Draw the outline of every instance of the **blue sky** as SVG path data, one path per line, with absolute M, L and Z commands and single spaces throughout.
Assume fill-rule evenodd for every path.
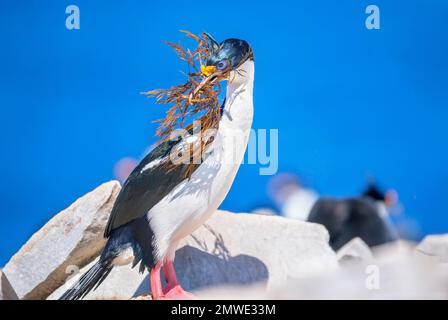
M 121 157 L 140 157 L 147 146 L 155 141 L 153 120 L 161 117 L 165 110 L 138 93 L 145 90 L 171 86 L 184 80 L 181 72 L 183 65 L 162 40 L 176 41 L 185 39 L 177 30 L 186 29 L 196 33 L 206 30 L 220 40 L 230 37 L 244 38 L 252 44 L 256 56 L 255 105 L 254 128 L 279 128 L 279 170 L 297 172 L 323 195 L 348 196 L 358 194 L 368 173 L 373 174 L 383 185 L 397 189 L 408 216 L 418 221 L 422 234 L 448 232 L 445 203 L 448 181 L 447 121 L 448 117 L 448 48 L 446 22 L 448 3 L 442 0 L 387 1 L 339 0 L 276 1 L 268 3 L 261 1 L 192 2 L 188 1 L 23 1 L 3 0 L 0 4 L 0 94 L 1 102 L 0 151 L 1 188 L 0 215 L 0 265 L 4 264 L 21 245 L 53 215 L 99 184 L 113 178 L 113 166 Z M 243 165 L 222 208 L 234 211 L 245 211 L 267 201 L 266 186 L 269 177 L 259 175 L 257 165 Z M 381 11 L 381 30 L 366 30 L 364 9 L 370 4 L 377 4 Z M 65 29 L 65 7 L 70 4 L 77 4 L 81 11 L 81 30 Z

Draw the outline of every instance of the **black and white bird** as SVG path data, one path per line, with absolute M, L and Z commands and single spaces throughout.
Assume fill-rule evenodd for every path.
M 398 239 L 398 234 L 388 218 L 388 211 L 396 205 L 397 199 L 396 192 L 392 190 L 385 192 L 379 189 L 376 185 L 371 183 L 363 193 L 357 197 L 342 199 L 323 197 L 317 200 L 311 210 L 308 217 L 308 221 L 324 225 L 327 229 L 330 235 L 330 245 L 334 250 L 338 250 L 345 244 L 355 237 L 360 237 L 368 246 L 375 246 L 387 243 Z
M 62 295 L 60 299 L 67 300 L 80 299 L 101 284 L 111 271 L 114 266 L 132 263 L 133 267 L 140 263 L 140 273 L 148 268 L 150 275 L 150 288 L 154 299 L 173 298 L 188 298 L 193 296 L 182 289 L 176 277 L 173 264 L 175 254 L 179 241 L 190 234 L 207 220 L 221 204 L 230 189 L 244 155 L 248 140 L 253 116 L 253 97 L 254 65 L 252 49 L 246 41 L 237 39 L 228 39 L 219 44 L 211 38 L 214 50 L 205 63 L 204 79 L 196 91 L 205 83 L 217 80 L 225 71 L 229 75 L 227 79 L 226 99 L 223 105 L 219 125 L 204 161 L 194 167 L 194 171 L 189 178 L 184 177 L 188 165 L 180 165 L 169 171 L 163 163 L 170 154 L 182 142 L 169 140 L 161 144 L 148 154 L 133 171 L 125 182 L 111 212 L 104 235 L 108 241 L 97 263 L 81 277 L 77 284 Z M 162 288 L 161 270 L 167 284 Z

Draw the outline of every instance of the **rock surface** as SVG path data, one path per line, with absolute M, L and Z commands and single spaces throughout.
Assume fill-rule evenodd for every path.
M 80 198 L 69 207 L 52 218 L 46 225 L 33 235 L 21 249 L 11 259 L 3 269 L 11 284 L 20 299 L 44 299 L 62 284 L 72 270 L 85 265 L 97 256 L 104 245 L 103 233 L 108 217 L 120 188 L 119 182 L 114 181 L 103 184 L 91 192 Z
M 320 225 L 280 217 L 255 214 L 234 214 L 218 210 L 207 223 L 182 242 L 176 256 L 175 264 L 179 279 L 185 289 L 192 291 L 200 298 L 209 299 L 448 299 L 448 235 L 427 236 L 418 246 L 412 242 L 399 241 L 371 249 L 360 239 L 353 239 L 335 254 L 328 244 L 328 232 Z M 0 299 L 57 299 L 95 262 L 105 242 L 102 236 L 106 222 L 120 187 L 118 181 L 104 184 L 78 200 L 67 209 L 57 215 L 31 238 L 0 272 Z M 115 267 L 98 289 L 90 293 L 85 299 L 125 299 L 150 300 L 148 273 L 140 274 L 129 266 Z
M 373 255 L 371 259 L 364 259 L 357 262 L 343 265 L 340 270 L 318 277 L 310 277 L 300 282 L 292 282 L 283 291 L 270 293 L 276 297 L 290 299 L 448 299 L 448 269 L 442 264 L 430 261 L 415 254 L 415 245 L 407 242 L 398 241 L 372 248 Z
M 179 280 L 185 289 L 196 292 L 212 287 L 227 286 L 257 285 L 263 292 L 293 279 L 297 279 L 337 269 L 338 265 L 335 254 L 328 245 L 328 233 L 322 226 L 285 218 L 252 214 L 234 214 L 218 210 L 206 224 L 184 240 L 176 254 L 175 265 Z M 146 273 L 142 275 L 128 266 L 115 268 L 97 290 L 88 294 L 87 299 L 127 299 L 149 293 L 149 281 Z M 49 299 L 57 299 L 77 279 L 73 278 L 49 297 Z M 88 268 L 84 268 L 79 274 L 83 274 Z M 206 294 L 199 297 L 207 298 Z
M 436 257 L 439 261 L 444 262 L 448 262 L 448 233 L 443 235 L 432 235 L 425 237 L 421 243 L 417 246 L 417 250 L 421 253 L 430 256 Z
M 249 286 L 241 288 L 235 287 L 218 287 L 199 292 L 198 295 L 217 300 L 230 299 L 275 299 L 363 299 L 448 299 L 448 268 L 447 264 L 437 262 L 433 259 L 428 259 L 419 254 L 415 254 L 415 247 L 408 243 L 399 242 L 383 245 L 378 248 L 373 248 L 373 254 L 372 259 L 366 260 L 355 259 L 348 264 L 341 264 L 340 268 L 328 272 L 297 279 L 291 279 L 287 282 L 273 287 L 268 291 L 264 291 L 258 286 Z
M 372 251 L 368 245 L 360 238 L 356 237 L 351 240 L 347 243 L 341 248 L 337 252 L 337 257 L 338 261 L 346 263 L 346 262 L 363 261 L 369 261 L 373 259 Z
M 16 300 L 19 298 L 10 284 L 4 273 L 0 270 L 0 300 Z

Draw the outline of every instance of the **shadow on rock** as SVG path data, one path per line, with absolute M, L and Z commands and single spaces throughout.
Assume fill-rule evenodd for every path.
M 223 251 L 211 253 L 205 252 L 187 244 L 176 252 L 175 266 L 178 278 L 184 289 L 192 291 L 205 288 L 226 285 L 244 285 L 258 283 L 262 282 L 268 279 L 269 274 L 266 265 L 260 260 L 254 257 L 246 255 L 238 255 L 234 257 L 229 256 L 227 250 L 224 256 Z M 149 290 L 149 280 L 146 276 L 133 296 L 137 296 L 147 294 Z

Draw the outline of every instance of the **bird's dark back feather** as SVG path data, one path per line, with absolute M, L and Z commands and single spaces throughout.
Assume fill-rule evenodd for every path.
M 150 209 L 167 195 L 180 183 L 185 180 L 187 170 L 191 170 L 191 165 L 178 165 L 168 170 L 167 165 L 162 163 L 142 172 L 143 168 L 148 164 L 155 160 L 169 156 L 172 150 L 177 144 L 181 142 L 181 136 L 178 139 L 168 140 L 160 144 L 146 156 L 132 172 L 124 184 L 115 202 L 105 229 L 104 235 L 107 239 L 113 230 L 129 223 L 134 220 L 145 216 Z M 191 175 L 201 165 L 199 164 L 192 166 Z M 223 111 L 226 99 L 221 104 L 221 116 Z M 193 134 L 192 128 L 188 134 Z
M 174 189 L 181 181 L 185 180 L 185 171 L 188 165 L 179 165 L 170 170 L 162 163 L 156 165 L 152 168 L 142 171 L 146 165 L 155 160 L 160 159 L 169 155 L 171 150 L 180 140 L 171 141 L 169 140 L 159 145 L 143 159 L 130 175 L 124 184 L 115 202 L 106 227 L 104 235 L 107 239 L 112 231 L 134 220 L 145 216 L 150 209 Z

